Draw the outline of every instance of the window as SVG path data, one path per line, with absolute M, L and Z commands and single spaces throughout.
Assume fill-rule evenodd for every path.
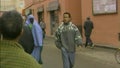
M 1 1 L 0 5 L 1 9 L 0 10 L 3 11 L 7 11 L 15 9 L 15 5 L 14 0 L 0 0 Z

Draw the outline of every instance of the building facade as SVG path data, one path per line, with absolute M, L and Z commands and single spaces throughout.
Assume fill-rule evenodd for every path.
M 90 16 L 90 17 L 94 24 L 94 29 L 91 37 L 92 37 L 93 42 L 96 44 L 102 44 L 104 46 L 116 47 L 120 47 L 119 39 L 120 35 L 119 36 L 120 30 L 120 8 L 120 0 L 87 0 L 74 0 L 76 1 L 70 0 L 25 0 L 25 4 L 24 15 L 27 15 L 31 10 L 32 12 L 32 13 L 35 17 L 35 19 L 39 21 L 40 18 L 43 18 L 45 23 L 46 23 L 46 32 L 47 36 L 53 36 L 56 29 L 59 25 L 60 23 L 63 19 L 63 13 L 66 12 L 70 12 L 72 16 L 72 21 L 79 29 L 80 30 L 83 37 L 84 42 L 85 40 L 83 26 L 84 22 L 86 18 L 86 17 Z M 115 9 L 110 9 L 112 8 L 111 7 L 114 8 Z M 98 5 L 95 4 L 97 3 Z M 110 7 L 108 6 L 112 6 Z
M 11 10 L 16 10 L 21 13 L 22 13 L 22 9 L 23 10 L 25 5 L 24 4 L 24 0 L 0 0 L 0 16 L 1 16 L 3 12 Z
M 73 19 L 74 24 L 81 27 L 82 23 L 81 20 L 80 16 L 81 18 L 81 7 L 77 7 L 81 5 L 79 3 L 82 1 L 78 0 L 73 2 L 72 0 L 32 0 L 34 1 L 25 0 L 26 7 L 25 10 L 24 9 L 26 15 L 30 12 L 29 9 L 31 9 L 32 13 L 39 22 L 39 18 L 43 18 L 46 23 L 47 27 L 46 32 L 47 30 L 47 35 L 49 36 L 53 35 L 56 29 L 62 20 L 63 19 L 62 16 L 64 12 L 70 12 L 72 16 L 72 21 Z M 72 4 L 74 4 L 73 7 L 75 8 L 71 8 L 72 6 Z

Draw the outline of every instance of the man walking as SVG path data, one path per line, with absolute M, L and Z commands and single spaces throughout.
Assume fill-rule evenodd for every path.
M 57 42 L 55 42 L 57 47 L 60 49 L 61 49 L 63 62 L 63 68 L 73 68 L 75 59 L 75 52 L 76 46 L 75 45 L 79 46 L 80 45 L 82 44 L 82 38 L 78 29 L 71 21 L 71 14 L 67 12 L 66 11 L 63 15 L 63 19 L 64 18 L 62 23 L 58 28 L 55 33 L 56 41 Z
M 85 47 L 89 46 L 88 45 L 88 44 L 93 48 L 94 45 L 90 37 L 92 32 L 93 27 L 94 29 L 93 23 L 90 19 L 90 17 L 87 17 L 87 19 L 84 23 L 84 27 L 86 40 Z

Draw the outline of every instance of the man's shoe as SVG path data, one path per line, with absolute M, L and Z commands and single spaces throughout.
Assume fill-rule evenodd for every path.
M 92 50 L 94 48 L 94 44 L 92 44 L 91 46 Z
M 43 64 L 44 63 L 40 60 L 39 59 L 39 64 Z

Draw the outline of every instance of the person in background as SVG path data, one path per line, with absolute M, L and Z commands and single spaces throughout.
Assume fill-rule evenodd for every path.
M 0 20 L 1 25 L 0 28 L 1 26 L 1 31 L 0 31 L 3 36 L 3 38 L 4 39 L 0 40 L 0 67 L 3 68 L 41 68 L 41 65 L 30 55 L 25 52 L 21 45 L 17 42 L 19 37 L 22 33 L 23 29 L 22 30 L 23 24 L 23 20 L 21 16 L 17 11 L 13 10 L 14 11 L 8 11 L 4 12 Z
M 37 21 L 35 20 L 33 15 L 32 14 L 28 16 L 26 21 L 26 25 L 28 25 L 32 32 L 33 37 L 34 41 L 34 48 L 32 54 L 33 57 L 41 64 L 43 64 L 41 57 L 41 53 L 43 45 L 43 35 L 42 30 Z
M 75 58 L 76 44 L 77 46 L 82 45 L 82 38 L 78 29 L 72 22 L 71 19 L 71 14 L 67 12 L 66 11 L 63 15 L 63 21 L 56 31 L 55 34 L 56 39 L 55 43 L 57 47 L 61 50 L 62 54 L 63 64 L 63 68 L 73 68 L 74 64 Z
M 25 51 L 26 52 L 30 54 L 32 53 L 34 46 L 34 41 L 31 29 L 30 30 L 29 25 L 28 27 L 25 23 L 26 20 L 24 19 L 26 19 L 23 15 L 24 24 L 23 29 L 23 33 L 20 37 L 18 42 L 20 43 L 18 44 L 21 44 Z
M 46 30 L 45 32 L 46 26 L 46 25 L 43 20 L 43 18 L 40 18 L 40 22 L 39 23 L 42 29 L 43 33 L 43 40 L 45 38 Z
M 87 17 L 85 22 L 84 23 L 84 28 L 86 40 L 85 46 L 86 48 L 89 44 L 90 45 L 92 49 L 94 47 L 94 45 L 90 37 L 93 29 L 94 28 L 93 23 L 90 19 L 90 17 Z

